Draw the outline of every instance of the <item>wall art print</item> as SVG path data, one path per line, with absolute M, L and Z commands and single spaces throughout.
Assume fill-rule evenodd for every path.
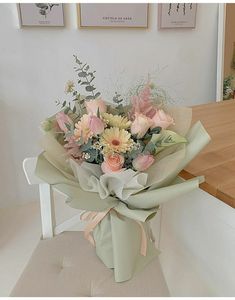
M 19 3 L 18 6 L 19 12 L 20 22 L 22 26 L 64 26 L 63 5 L 64 4 L 58 3 Z
M 197 4 L 195 3 L 167 3 L 165 4 L 159 4 L 158 7 L 158 25 L 160 29 L 173 28 L 195 28 L 196 24 L 196 18 Z
M 79 19 L 79 24 L 80 28 L 87 27 L 96 28 L 94 27 L 102 28 L 111 28 L 119 27 L 136 28 L 148 28 L 148 4 L 144 3 L 80 3 L 77 7 Z

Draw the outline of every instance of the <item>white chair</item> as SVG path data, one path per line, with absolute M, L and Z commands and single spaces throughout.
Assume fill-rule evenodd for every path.
M 113 271 L 105 267 L 96 255 L 95 250 L 84 238 L 82 233 L 78 231 L 66 231 L 80 221 L 80 212 L 76 215 L 60 224 L 55 224 L 55 213 L 52 187 L 35 176 L 34 173 L 37 161 L 37 158 L 28 158 L 23 161 L 23 166 L 26 177 L 29 184 L 39 184 L 42 228 L 42 238 L 39 243 L 23 273 L 13 290 L 11 296 L 23 297 L 30 296 L 94 296 L 98 297 L 107 296 L 169 296 L 169 293 L 158 258 L 146 267 L 144 271 L 138 273 L 129 281 L 121 283 L 115 283 L 113 275 Z

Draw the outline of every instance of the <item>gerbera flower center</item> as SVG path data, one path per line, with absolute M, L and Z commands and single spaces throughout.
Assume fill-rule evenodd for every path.
M 112 139 L 112 143 L 115 147 L 116 146 L 120 145 L 120 141 L 116 139 L 114 139 L 113 141 Z

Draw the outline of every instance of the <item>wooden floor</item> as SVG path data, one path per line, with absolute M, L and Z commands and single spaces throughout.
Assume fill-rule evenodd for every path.
M 205 175 L 205 182 L 200 186 L 201 188 L 234 208 L 235 206 L 235 100 L 222 101 L 223 102 L 200 105 L 193 107 L 193 123 L 200 120 L 208 132 L 212 139 L 210 143 L 185 169 L 181 174 L 182 177 L 186 179 L 200 175 Z

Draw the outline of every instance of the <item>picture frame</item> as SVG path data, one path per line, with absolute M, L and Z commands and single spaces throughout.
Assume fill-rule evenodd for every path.
M 78 24 L 79 28 L 140 28 L 144 29 L 148 28 L 149 3 L 77 3 Z
M 64 8 L 62 3 L 19 3 L 17 5 L 19 17 L 20 25 L 22 27 L 63 27 L 65 26 L 64 21 Z
M 196 20 L 197 4 L 195 3 L 161 3 L 163 4 L 158 4 L 158 28 L 161 29 L 187 28 L 192 29 L 196 27 Z

